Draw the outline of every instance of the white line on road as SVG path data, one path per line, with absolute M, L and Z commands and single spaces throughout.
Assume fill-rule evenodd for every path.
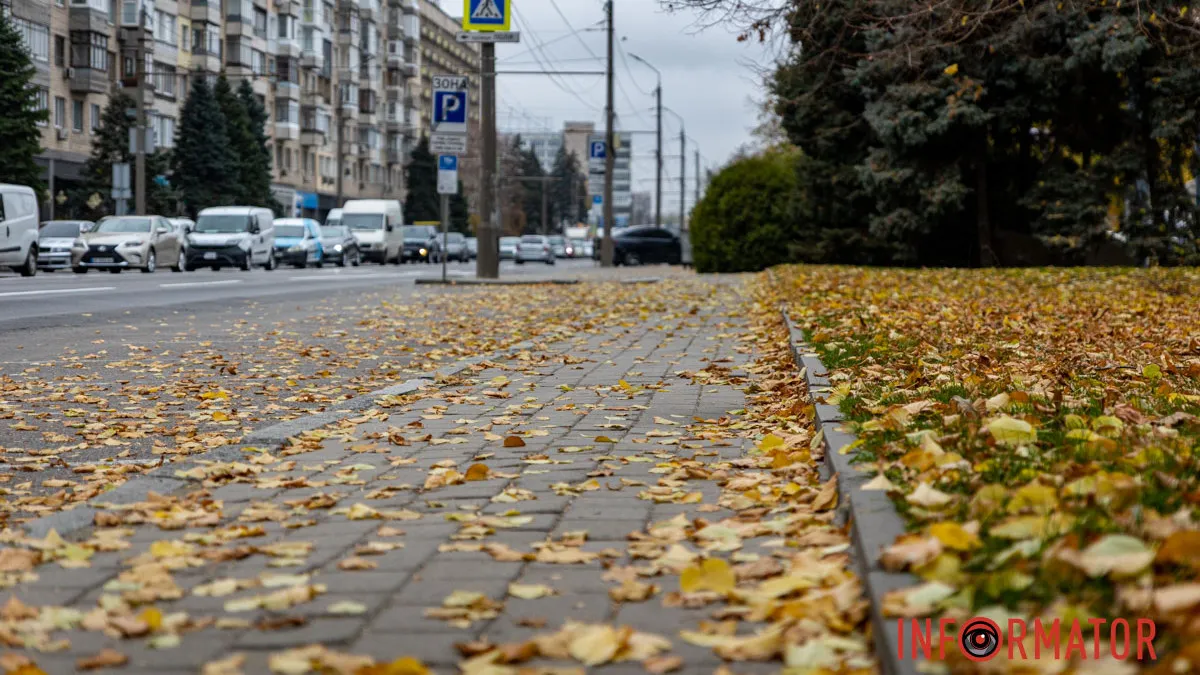
M 339 281 L 350 281 L 362 279 L 385 278 L 403 278 L 417 275 L 420 272 L 400 272 L 398 273 L 371 273 L 341 276 L 323 275 L 290 276 L 289 280 L 316 281 L 328 282 Z
M 171 288 L 192 287 L 203 286 L 224 285 L 239 284 L 243 281 L 239 279 L 233 279 L 229 280 L 210 281 L 196 282 L 188 282 L 172 283 L 158 284 L 162 288 Z
M 52 294 L 87 293 L 106 291 L 115 289 L 115 287 L 81 287 L 77 288 L 55 289 L 28 291 L 20 291 L 0 293 L 0 297 L 9 297 Z

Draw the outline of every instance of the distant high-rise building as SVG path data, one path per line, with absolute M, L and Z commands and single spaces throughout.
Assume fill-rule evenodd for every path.
M 654 214 L 652 210 L 652 194 L 649 192 L 634 192 L 632 195 L 632 206 L 630 220 L 631 224 L 636 225 L 641 225 L 654 224 Z
M 632 159 L 633 137 L 631 133 L 619 131 L 615 133 L 616 153 L 614 157 L 613 190 L 613 203 L 614 225 L 623 226 L 631 224 L 631 219 L 633 208 L 632 179 Z M 604 142 L 606 134 L 602 131 L 589 135 L 587 147 L 594 142 Z M 586 169 L 588 162 L 588 157 L 586 151 L 581 161 Z M 593 196 L 599 192 L 593 192 L 589 187 L 589 196 Z

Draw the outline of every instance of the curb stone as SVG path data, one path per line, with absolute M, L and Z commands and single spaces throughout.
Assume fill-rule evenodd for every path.
M 780 313 L 789 332 L 789 345 L 793 358 L 808 386 L 809 395 L 816 410 L 816 425 L 823 434 L 825 446 L 825 463 L 820 474 L 825 480 L 834 475 L 838 476 L 839 507 L 851 524 L 851 545 L 871 605 L 870 618 L 881 672 L 885 675 L 919 675 L 918 659 L 900 660 L 897 622 L 882 615 L 883 598 L 890 591 L 920 584 L 921 580 L 914 575 L 887 571 L 879 565 L 879 554 L 907 529 L 886 491 L 864 491 L 860 488 L 874 477 L 853 464 L 854 452 L 847 450 L 857 439 L 843 423 L 845 419 L 838 407 L 821 402 L 830 389 L 829 372 L 806 341 L 801 331 L 781 306 Z
M 80 530 L 91 526 L 96 513 L 109 504 L 129 504 L 145 501 L 150 492 L 166 495 L 186 489 L 193 482 L 175 477 L 176 470 L 186 470 L 200 461 L 227 462 L 243 457 L 246 449 L 281 448 L 291 436 L 323 427 L 344 417 L 371 407 L 378 398 L 411 393 L 462 372 L 481 362 L 526 350 L 539 343 L 556 342 L 565 338 L 564 334 L 551 332 L 538 341 L 527 340 L 490 353 L 461 360 L 420 377 L 373 391 L 342 402 L 334 409 L 306 415 L 250 432 L 239 443 L 219 447 L 204 453 L 188 456 L 176 462 L 167 462 L 73 508 L 34 519 L 19 526 L 31 537 L 44 538 L 52 529 L 65 538 Z
M 443 280 L 439 278 L 415 278 L 415 285 L 480 286 L 487 286 L 491 285 L 500 286 L 552 285 L 574 285 L 579 283 L 579 279 L 542 279 L 520 280 L 484 279 L 451 279 Z

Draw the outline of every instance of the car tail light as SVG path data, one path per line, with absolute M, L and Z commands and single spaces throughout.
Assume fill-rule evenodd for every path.
M 547 246 L 543 246 L 543 251 L 548 253 L 550 250 L 551 249 Z

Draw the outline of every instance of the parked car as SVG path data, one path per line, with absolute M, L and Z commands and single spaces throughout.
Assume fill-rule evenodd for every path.
M 186 269 L 194 269 L 200 266 L 208 266 L 215 270 L 225 267 L 238 267 L 243 270 L 249 270 L 257 264 L 271 271 L 277 266 L 274 237 L 274 213 L 269 209 L 259 207 L 228 206 L 207 208 L 201 211 L 189 240 L 186 255 Z
M 475 260 L 478 256 L 478 239 L 475 237 L 466 237 L 466 245 L 468 257 L 469 260 Z
M 548 236 L 551 248 L 556 258 L 564 258 L 568 257 L 566 240 L 563 236 L 557 235 Z
M 402 239 L 403 243 L 402 262 L 428 262 L 432 259 L 433 247 L 436 242 L 434 238 L 437 232 L 435 227 L 427 225 L 409 225 L 402 228 Z
M 441 262 L 443 255 L 449 261 L 467 261 L 469 258 L 467 250 L 466 239 L 463 234 L 456 232 L 449 232 L 444 236 L 439 232 L 435 238 L 435 249 L 436 261 Z
M 517 245 L 520 241 L 520 237 L 507 236 L 499 238 L 499 256 L 501 260 L 511 260 L 516 258 Z
M 90 221 L 68 220 L 45 221 L 38 232 L 39 238 L 37 264 L 40 269 L 50 271 L 75 268 L 86 251 L 87 247 L 80 235 L 95 225 Z
M 548 237 L 540 235 L 523 235 L 517 246 L 515 261 L 518 265 L 527 262 L 544 262 L 551 265 L 556 264 L 556 259 Z
M 186 257 L 189 235 L 194 231 L 195 225 L 195 221 L 189 218 L 180 218 L 169 218 L 168 220 L 177 230 L 181 241 L 183 245 L 184 256 L 186 261 Z
M 321 237 L 320 241 L 325 259 L 331 262 L 336 262 L 339 266 L 344 267 L 348 264 L 355 266 L 360 265 L 360 254 L 357 240 L 347 227 L 338 224 L 328 225 L 320 227 Z
M 38 270 L 38 201 L 33 189 L 27 186 L 0 183 L 0 267 L 10 267 L 23 276 L 34 276 Z
M 276 259 L 282 264 L 289 264 L 297 268 L 304 268 L 310 265 L 321 267 L 324 262 L 324 249 L 322 243 L 322 231 L 316 220 L 308 218 L 283 218 L 274 220 L 275 233 L 274 246 Z
M 585 239 L 568 239 L 566 247 L 567 258 L 583 258 L 591 256 L 591 247 Z
M 613 262 L 617 265 L 637 265 L 647 263 L 657 263 L 678 264 L 682 263 L 682 246 L 678 236 L 667 230 L 651 226 L 645 227 L 629 227 L 613 232 Z M 596 254 L 600 251 L 601 240 L 597 239 L 594 243 Z
M 184 272 L 185 262 L 182 245 L 176 228 L 161 216 L 149 215 L 145 216 L 109 216 L 100 220 L 93 229 L 81 236 L 87 246 L 74 269 L 81 274 L 91 268 L 106 269 L 117 274 L 128 268 L 137 268 L 146 273 L 154 273 L 160 264 L 170 266 L 176 272 Z
M 341 223 L 350 229 L 358 241 L 362 259 L 383 264 L 390 262 L 401 263 L 403 255 L 403 213 L 400 201 L 376 199 L 372 200 L 351 200 L 346 202 L 342 209 Z

